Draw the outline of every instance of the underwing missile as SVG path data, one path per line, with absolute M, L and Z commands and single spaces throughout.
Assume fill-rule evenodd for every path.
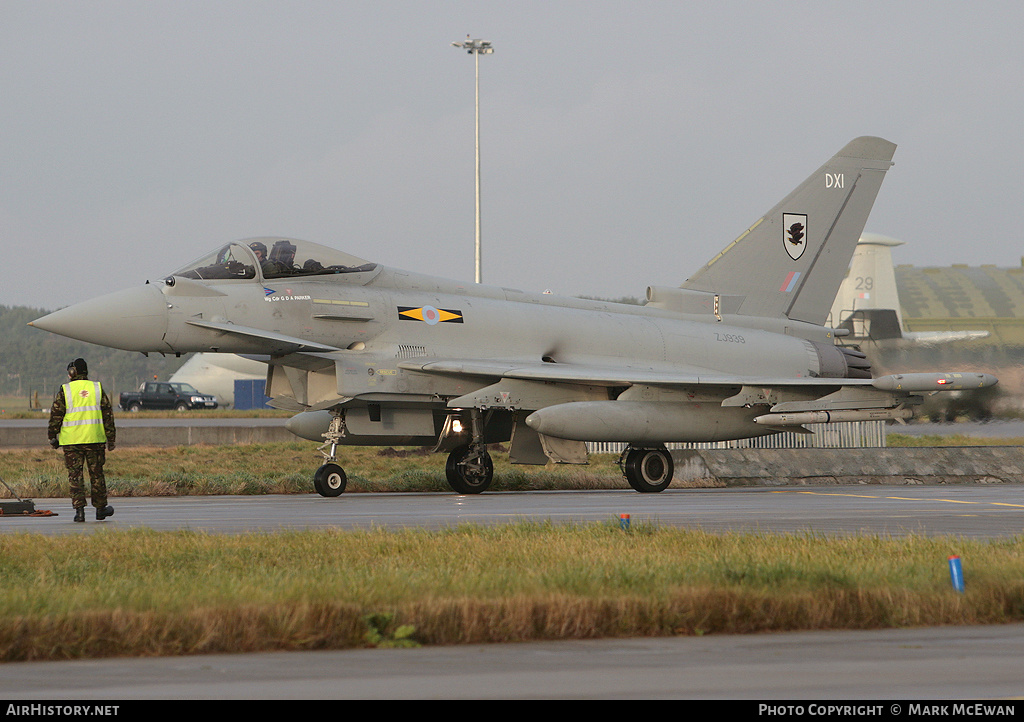
M 791 426 L 798 426 L 806 424 L 909 419 L 913 416 L 913 410 L 904 408 L 894 408 L 890 409 L 871 409 L 797 412 L 789 413 L 765 414 L 755 418 L 754 422 L 761 425 L 778 427 Z
M 984 388 L 997 384 L 997 378 L 987 373 L 943 373 L 913 373 L 889 375 L 872 379 L 872 385 L 879 390 L 913 392 L 943 391 Z

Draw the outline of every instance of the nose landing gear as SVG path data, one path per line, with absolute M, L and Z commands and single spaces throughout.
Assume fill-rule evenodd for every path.
M 322 435 L 326 442 L 317 449 L 325 459 L 326 463 L 317 469 L 314 475 L 314 488 L 322 497 L 336 497 L 343 493 L 347 484 L 347 477 L 343 468 L 337 464 L 336 449 L 345 432 L 344 417 L 344 412 L 339 409 L 331 411 L 332 419 L 327 432 Z M 323 450 L 329 447 L 329 453 Z

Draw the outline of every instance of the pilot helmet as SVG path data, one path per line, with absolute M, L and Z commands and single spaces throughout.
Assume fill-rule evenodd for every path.
M 267 257 L 267 248 L 265 244 L 261 242 L 257 241 L 249 244 L 249 246 L 252 250 L 258 254 L 261 260 L 265 260 Z

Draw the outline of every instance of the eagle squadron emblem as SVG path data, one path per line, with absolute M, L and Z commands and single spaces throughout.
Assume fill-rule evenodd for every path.
M 794 260 L 798 260 L 803 254 L 806 247 L 807 227 L 807 214 L 797 214 L 783 213 L 783 225 L 784 233 L 783 244 L 788 255 Z

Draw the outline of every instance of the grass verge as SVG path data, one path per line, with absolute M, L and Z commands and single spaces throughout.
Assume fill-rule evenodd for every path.
M 0 536 L 0 661 L 447 644 L 828 629 L 860 629 L 928 625 L 1003 623 L 1024 620 L 1024 545 L 1020 539 L 984 542 L 946 538 L 830 538 L 819 535 L 715 534 L 640 524 L 625 532 L 611 522 L 600 524 L 517 523 L 498 527 L 461 526 L 445 530 L 308 531 L 226 537 L 190 532 L 125 531 L 52 538 L 29 534 Z M 963 559 L 967 592 L 952 590 L 946 558 L 953 552 Z
M 323 463 L 312 442 L 295 442 L 224 446 L 120 447 L 108 453 L 105 469 L 109 494 L 114 497 L 243 494 L 312 494 L 312 472 Z M 366 447 L 348 447 L 339 451 L 349 482 L 345 493 L 392 491 L 451 491 L 444 473 L 445 455 L 431 454 L 423 449 L 401 449 Z M 547 467 L 524 467 L 508 464 L 508 452 L 492 451 L 496 475 L 492 491 L 522 490 L 628 488 L 616 461 L 617 455 L 595 453 L 587 466 L 551 465 Z M 62 452 L 49 449 L 15 449 L 0 451 L 0 477 L 23 498 L 57 498 L 70 496 Z M 0 487 L 0 498 L 7 493 Z
M 986 437 L 970 436 L 962 434 L 940 435 L 914 435 L 891 433 L 887 435 L 887 446 L 892 447 L 934 447 L 1009 446 L 1024 446 L 1024 439 L 1008 437 Z
M 275 494 L 312 493 L 312 473 L 322 462 L 313 442 L 293 442 L 249 445 L 156 447 L 120 447 L 107 455 L 106 473 L 109 493 L 114 497 L 237 494 Z M 425 449 L 401 449 L 369 447 L 345 447 L 339 452 L 349 480 L 346 493 L 390 491 L 450 491 L 444 472 L 444 455 L 431 454 Z M 570 489 L 628 489 L 614 454 L 592 454 L 587 466 L 557 465 L 523 467 L 509 464 L 507 451 L 491 451 L 495 467 L 494 491 Z M 40 448 L 0 450 L 0 477 L 24 498 L 55 498 L 70 496 L 62 452 Z M 1024 439 L 992 439 L 961 436 L 916 436 L 889 434 L 889 447 L 941 446 L 1024 445 Z M 0 498 L 7 493 L 0 488 Z

